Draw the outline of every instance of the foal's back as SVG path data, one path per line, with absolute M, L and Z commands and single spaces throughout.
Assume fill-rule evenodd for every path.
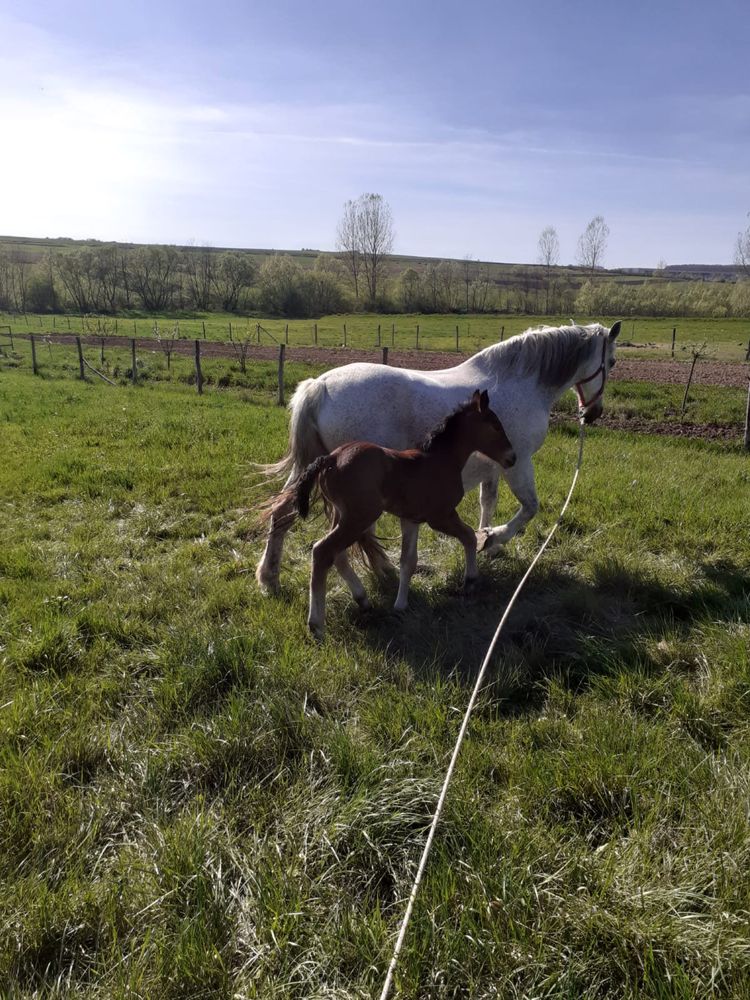
M 363 510 L 372 511 L 376 509 L 419 523 L 430 520 L 436 516 L 453 510 L 461 500 L 463 493 L 460 468 L 447 462 L 440 456 L 414 449 L 398 451 L 366 442 L 353 442 L 335 449 L 321 474 L 320 483 L 323 493 L 339 511 Z

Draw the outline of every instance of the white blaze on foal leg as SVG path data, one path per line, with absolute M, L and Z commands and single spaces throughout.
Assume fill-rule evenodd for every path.
M 394 610 L 403 611 L 408 607 L 408 593 L 411 578 L 416 570 L 417 562 L 417 548 L 419 525 L 406 519 L 401 519 L 402 542 L 398 593 L 394 606 Z

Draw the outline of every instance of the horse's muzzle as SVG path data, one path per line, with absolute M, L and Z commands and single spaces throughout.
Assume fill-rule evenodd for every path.
M 603 407 L 601 403 L 597 401 L 594 405 L 585 411 L 583 417 L 585 424 L 590 424 L 596 421 L 603 413 Z

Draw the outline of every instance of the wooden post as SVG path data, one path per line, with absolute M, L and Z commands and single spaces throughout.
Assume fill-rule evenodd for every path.
M 289 326 L 288 322 L 285 326 L 285 344 L 288 345 L 289 341 Z
M 283 406 L 285 402 L 284 391 L 284 374 L 285 352 L 285 344 L 280 344 L 279 347 L 278 372 L 278 405 Z
M 137 335 L 137 326 L 135 318 L 133 321 L 133 329 L 134 335 Z
M 382 346 L 382 362 L 384 365 L 388 365 L 388 354 L 389 350 L 388 346 Z
M 104 337 L 102 337 L 101 340 L 100 357 L 100 361 L 103 366 L 105 360 L 104 351 Z
M 673 328 L 672 332 L 671 347 L 671 357 L 674 358 L 675 345 L 676 335 L 676 328 Z
M 52 320 L 53 329 L 56 329 L 56 318 L 54 314 L 53 313 Z
M 317 347 L 318 341 L 318 326 L 316 321 L 314 324 L 314 343 Z
M 748 394 L 747 398 L 745 422 L 744 437 L 744 446 L 746 450 L 750 450 L 750 381 L 748 384 Z
M 202 394 L 203 388 L 203 379 L 201 367 L 200 353 L 200 339 L 195 339 L 195 359 L 196 379 L 196 383 L 198 394 Z
M 458 323 L 455 328 L 456 334 L 456 350 L 458 353 L 459 349 L 459 328 Z
M 378 324 L 377 331 L 377 346 L 381 346 L 381 324 Z
M 417 324 L 416 329 L 416 348 L 418 351 L 419 347 L 419 340 L 420 326 L 421 325 Z
M 202 331 L 204 341 L 206 339 L 206 335 L 205 320 L 203 320 L 202 323 Z
M 344 323 L 343 326 L 343 333 L 344 341 L 343 339 L 344 347 L 348 346 L 347 345 L 347 334 L 346 323 Z
M 80 336 L 76 336 L 76 344 L 78 353 L 79 363 L 79 376 L 81 380 L 85 380 L 85 376 L 83 355 L 81 341 Z
M 119 318 L 115 317 L 115 334 L 119 333 L 118 332 L 118 319 Z
M 135 385 L 137 381 L 137 371 L 136 348 L 136 342 L 134 338 L 131 338 L 131 380 L 133 385 Z
M 229 321 L 229 338 L 231 343 L 233 341 L 233 337 L 232 326 L 231 321 Z
M 500 341 L 502 342 L 504 339 L 504 329 L 505 329 L 504 325 L 501 326 L 501 330 Z
M 67 327 L 69 331 L 70 329 L 70 318 L 68 315 L 66 318 L 67 322 Z
M 391 345 L 394 346 L 395 344 L 395 323 L 392 323 L 392 334 Z
M 38 375 L 38 369 L 36 356 L 36 352 L 35 337 L 33 333 L 30 336 L 32 359 L 32 370 L 34 375 Z
M 748 340 L 748 344 L 745 357 L 745 361 L 750 361 L 750 340 Z

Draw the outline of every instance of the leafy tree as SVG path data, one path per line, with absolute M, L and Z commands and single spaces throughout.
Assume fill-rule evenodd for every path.
M 215 283 L 222 306 L 225 311 L 235 312 L 255 280 L 257 272 L 256 266 L 249 253 L 227 252 L 220 256 L 216 270 Z

